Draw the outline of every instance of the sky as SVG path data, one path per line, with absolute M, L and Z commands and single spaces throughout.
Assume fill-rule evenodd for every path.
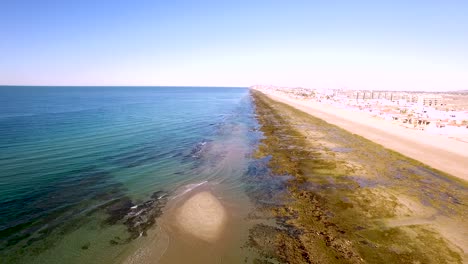
M 444 91 L 449 90 L 468 90 L 468 1 L 432 0 L 357 1 L 284 1 L 243 1 L 157 1 L 83 0 L 79 1 L 23 0 L 0 0 L 0 85 L 73 85 L 246 86 L 261 84 L 315 88 L 329 88 Z

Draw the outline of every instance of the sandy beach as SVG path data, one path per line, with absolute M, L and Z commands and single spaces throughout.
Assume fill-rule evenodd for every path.
M 267 95 L 274 100 L 285 103 L 292 106 L 297 109 L 324 120 L 329 123 L 336 125 L 352 133 L 359 135 L 416 160 L 424 163 L 434 168 L 447 173 L 464 180 L 468 182 L 468 143 L 444 136 L 425 133 L 425 132 L 402 127 L 387 121 L 370 117 L 363 113 L 350 111 L 329 105 L 311 101 L 305 101 L 287 97 L 286 95 L 277 93 L 273 94 L 262 90 Z

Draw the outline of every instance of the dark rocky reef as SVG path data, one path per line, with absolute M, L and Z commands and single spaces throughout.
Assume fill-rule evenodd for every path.
M 185 156 L 186 159 L 190 158 L 195 159 L 200 159 L 203 155 L 203 154 L 207 152 L 209 148 L 209 144 L 213 141 L 209 140 L 201 140 L 203 141 L 196 143 L 192 149 L 191 149 L 189 154 Z
M 121 222 L 126 226 L 129 236 L 126 240 L 124 240 L 117 238 L 110 241 L 111 244 L 119 244 L 128 242 L 141 236 L 146 236 L 148 229 L 155 225 L 156 221 L 156 218 L 162 215 L 162 210 L 166 204 L 168 199 L 168 194 L 163 191 L 157 191 L 152 194 L 148 200 L 138 204 L 134 204 L 129 198 L 125 197 L 118 200 L 108 206 L 106 210 L 108 215 L 107 219 L 105 220 L 105 224 L 115 224 Z
M 0 236 L 0 247 L 5 248 L 30 246 L 49 237 L 53 232 L 58 231 L 61 235 L 77 229 L 80 226 L 82 215 L 87 215 L 92 212 L 87 210 L 90 201 L 103 200 L 109 195 L 121 194 L 124 191 L 120 183 L 111 183 L 111 173 L 98 169 L 94 166 L 89 166 L 83 168 L 66 171 L 57 176 L 60 180 L 52 183 L 48 186 L 16 200 L 1 202 L 0 206 L 3 210 L 2 214 L 6 219 L 12 219 L 1 227 Z M 94 187 L 100 185 L 107 186 L 103 189 L 98 189 Z

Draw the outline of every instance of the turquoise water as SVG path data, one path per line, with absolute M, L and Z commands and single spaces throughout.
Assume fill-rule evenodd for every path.
M 132 253 L 138 240 L 156 228 L 154 220 L 162 215 L 166 203 L 187 187 L 205 183 L 221 184 L 227 199 L 242 195 L 242 180 L 256 136 L 252 131 L 256 124 L 248 88 L 138 87 L 0 87 L 0 259 L 13 263 L 113 263 Z

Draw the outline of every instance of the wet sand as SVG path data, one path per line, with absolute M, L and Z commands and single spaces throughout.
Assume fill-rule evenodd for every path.
M 198 187 L 182 195 L 176 197 L 169 202 L 162 217 L 157 219 L 158 228 L 150 230 L 146 239 L 136 246 L 134 251 L 123 262 L 127 264 L 157 263 L 241 263 L 249 253 L 241 250 L 248 236 L 248 227 L 244 220 L 250 208 L 247 200 L 241 201 L 235 199 L 227 198 L 232 194 L 228 193 L 228 197 L 220 197 L 220 194 L 227 194 L 223 186 L 206 184 Z
M 207 184 L 199 187 L 174 200 L 169 204 L 164 216 L 160 220 L 162 229 L 169 237 L 169 244 L 162 254 L 157 263 L 241 263 L 249 252 L 243 252 L 241 247 L 247 239 L 249 226 L 244 220 L 250 207 L 247 200 L 231 197 L 229 190 L 225 190 L 224 186 Z M 156 253 L 155 249 L 152 253 Z
M 444 136 L 431 134 L 421 131 L 405 128 L 384 120 L 370 117 L 366 113 L 355 112 L 316 102 L 294 99 L 281 94 L 266 93 L 269 97 L 275 100 L 289 105 L 297 109 L 338 126 L 350 132 L 364 137 L 395 151 L 424 163 L 432 167 L 450 174 L 463 180 L 468 181 L 468 143 Z
M 224 208 L 216 197 L 208 191 L 202 191 L 204 192 L 197 193 L 188 199 L 178 210 L 176 218 L 179 227 L 184 231 L 202 240 L 209 242 L 215 242 L 221 235 L 225 226 L 226 218 L 226 213 Z

